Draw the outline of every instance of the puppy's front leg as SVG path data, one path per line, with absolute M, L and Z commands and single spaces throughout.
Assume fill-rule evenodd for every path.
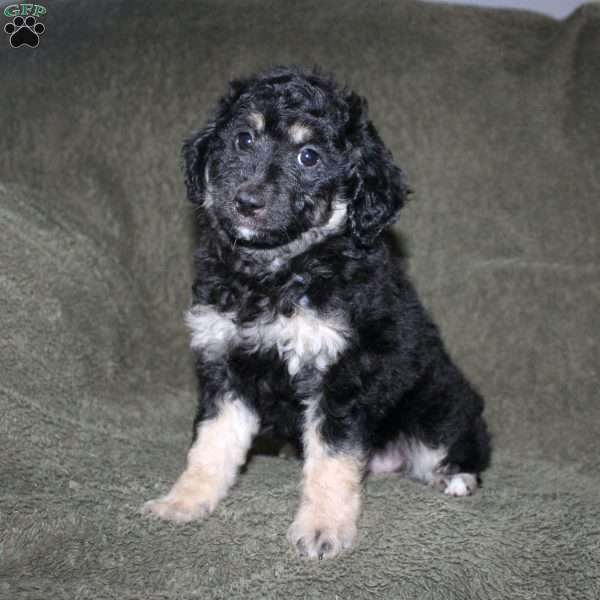
M 356 534 L 356 525 L 360 510 L 362 481 L 365 465 L 360 453 L 336 450 L 327 445 L 320 435 L 317 424 L 308 425 L 304 435 L 304 461 L 301 503 L 295 519 L 288 532 L 288 540 L 303 555 L 313 558 L 329 558 L 350 547 Z
M 259 420 L 253 411 L 231 393 L 226 393 L 217 404 L 217 414 L 209 419 L 202 420 L 197 427 L 197 436 L 188 453 L 186 468 L 166 496 L 147 502 L 143 508 L 143 513 L 152 513 L 164 519 L 185 522 L 206 516 L 212 512 L 234 482 L 239 468 L 244 462 L 253 438 L 259 427 Z

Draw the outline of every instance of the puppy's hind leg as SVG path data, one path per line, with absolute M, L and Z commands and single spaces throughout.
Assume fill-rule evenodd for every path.
M 439 481 L 445 495 L 457 497 L 471 495 L 477 488 L 478 483 L 477 476 L 471 473 L 458 473 L 444 477 Z
M 258 417 L 239 399 L 229 393 L 223 396 L 216 416 L 200 422 L 197 429 L 197 436 L 187 455 L 187 466 L 166 496 L 147 502 L 141 512 L 153 514 L 163 519 L 181 522 L 185 522 L 206 516 L 212 512 L 234 482 L 239 468 L 244 462 L 253 438 L 259 427 Z
M 470 495 L 476 490 L 478 483 L 478 476 L 474 473 L 463 471 L 460 466 L 449 462 L 450 453 L 443 447 L 433 448 L 422 442 L 413 439 L 404 441 L 402 445 L 408 462 L 406 474 L 412 479 L 434 487 L 447 495 L 456 497 Z
M 437 483 L 446 495 L 457 497 L 470 495 L 474 493 L 480 482 L 480 473 L 489 466 L 491 451 L 490 438 L 485 421 L 480 417 L 475 417 L 450 446 L 442 469 L 442 473 L 437 475 Z

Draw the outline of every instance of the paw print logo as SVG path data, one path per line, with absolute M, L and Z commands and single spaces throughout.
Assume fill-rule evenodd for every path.
M 10 45 L 14 48 L 24 45 L 34 48 L 38 46 L 39 42 L 39 36 L 43 34 L 45 30 L 45 26 L 32 16 L 28 16 L 24 20 L 22 16 L 17 16 L 10 22 L 5 25 L 4 30 L 10 37 Z

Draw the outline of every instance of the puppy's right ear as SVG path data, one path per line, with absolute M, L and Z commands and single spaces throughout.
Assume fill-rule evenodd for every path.
M 206 169 L 209 146 L 216 127 L 214 122 L 212 122 L 202 130 L 194 132 L 184 143 L 183 150 L 185 181 L 188 198 L 192 203 L 200 203 L 203 201 L 206 184 L 205 173 Z
M 218 127 L 230 120 L 233 107 L 254 80 L 247 79 L 238 79 L 230 82 L 228 91 L 220 100 L 217 107 L 216 118 L 203 129 L 195 132 L 184 142 L 183 149 L 184 168 L 188 199 L 195 204 L 203 201 L 206 188 L 207 167 L 210 148 L 214 135 Z

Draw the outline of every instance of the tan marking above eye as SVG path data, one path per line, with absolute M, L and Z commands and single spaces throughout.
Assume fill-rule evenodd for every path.
M 288 128 L 288 133 L 292 142 L 296 144 L 302 144 L 306 142 L 311 138 L 312 134 L 312 130 L 308 127 L 299 123 L 295 123 Z
M 249 121 L 252 127 L 259 133 L 263 132 L 265 125 L 265 121 L 264 117 L 261 113 L 255 112 L 249 113 Z

